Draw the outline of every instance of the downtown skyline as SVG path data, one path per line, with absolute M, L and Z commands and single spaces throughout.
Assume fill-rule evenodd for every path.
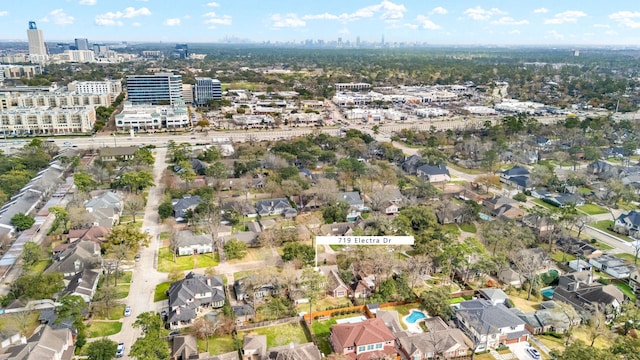
M 232 2 L 228 1 L 188 0 L 183 3 L 154 0 L 57 0 L 44 2 L 33 0 L 0 4 L 0 40 L 25 41 L 28 22 L 35 21 L 44 34 L 45 42 L 70 41 L 76 38 L 88 38 L 90 42 L 111 41 L 152 42 L 197 42 L 206 43 L 221 42 L 226 38 L 244 39 L 251 42 L 300 42 L 308 39 L 330 41 L 357 42 L 381 43 L 383 38 L 386 43 L 400 42 L 439 45 L 576 45 L 589 46 L 612 45 L 637 46 L 640 42 L 640 6 L 631 2 L 540 1 L 532 3 L 497 1 L 457 1 L 452 4 L 438 1 L 398 0 L 339 2 L 335 0 L 320 2 L 301 2 L 286 0 L 270 3 L 249 0 Z

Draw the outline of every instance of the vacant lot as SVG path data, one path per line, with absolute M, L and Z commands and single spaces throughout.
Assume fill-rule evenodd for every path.
M 577 207 L 577 209 L 584 212 L 589 215 L 595 215 L 608 213 L 608 210 L 605 209 L 595 204 L 585 204 L 585 205 Z
M 184 271 L 200 268 L 205 268 L 217 266 L 219 263 L 219 258 L 216 252 L 212 258 L 212 254 L 204 254 L 193 256 L 177 256 L 175 263 L 169 248 L 165 247 L 159 250 L 158 259 L 158 272 L 169 272 L 172 268 L 177 268 Z
M 286 324 L 255 329 L 248 331 L 239 332 L 237 337 L 241 340 L 248 335 L 266 335 L 267 339 L 267 346 L 268 348 L 285 345 L 292 343 L 297 344 L 302 344 L 312 341 L 307 336 L 301 325 L 296 323 L 292 324 Z
M 122 323 L 113 321 L 114 322 L 99 321 L 101 322 L 90 322 L 88 325 L 88 332 L 89 330 L 88 338 L 99 338 L 119 333 L 122 327 Z

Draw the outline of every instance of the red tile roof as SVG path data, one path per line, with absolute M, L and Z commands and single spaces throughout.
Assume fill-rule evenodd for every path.
M 395 342 L 395 337 L 385 325 L 383 320 L 378 318 L 372 318 L 356 323 L 337 324 L 331 327 L 331 336 L 334 343 L 340 349 L 333 349 L 337 352 L 343 352 L 343 349 L 352 346 L 356 348 L 360 346 L 390 341 Z M 362 359 L 359 355 L 357 359 Z M 384 348 L 386 353 L 387 347 Z

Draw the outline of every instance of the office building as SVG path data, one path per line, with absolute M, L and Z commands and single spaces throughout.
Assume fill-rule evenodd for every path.
M 76 38 L 75 40 L 75 44 L 76 50 L 91 50 L 89 47 L 88 39 L 84 38 Z
M 157 130 L 165 128 L 168 129 L 176 129 L 185 128 L 191 126 L 187 108 L 183 101 L 179 100 L 172 106 L 135 105 L 128 102 L 124 103 L 122 112 L 115 116 L 116 127 L 118 131 L 142 131 Z
M 132 104 L 154 104 L 158 105 L 167 104 L 171 105 L 175 104 L 178 100 L 182 101 L 182 79 L 181 75 L 175 75 L 171 73 L 159 73 L 152 75 L 128 75 L 126 79 L 128 99 Z
M 17 107 L 6 110 L 0 110 L 0 132 L 7 133 L 13 135 L 29 135 L 48 134 L 52 135 L 74 133 L 91 133 L 97 116 L 93 107 L 67 107 L 57 108 L 35 107 Z
M 194 102 L 194 85 L 190 84 L 183 84 L 182 86 L 183 100 L 186 104 L 193 104 Z
M 103 44 L 93 44 L 93 52 L 94 52 L 96 57 L 105 56 L 106 56 L 109 51 L 109 47 L 107 45 Z
M 176 44 L 174 51 L 172 53 L 172 57 L 175 59 L 187 59 L 189 56 L 188 45 L 186 44 Z
M 208 100 L 222 100 L 222 90 L 221 83 L 219 80 L 206 77 L 196 77 L 195 94 L 195 101 L 198 106 L 202 106 L 206 105 Z
M 29 57 L 31 62 L 43 62 L 48 59 L 48 55 L 46 47 L 44 41 L 42 30 L 37 29 L 36 22 L 31 20 L 29 23 L 29 27 L 27 31 L 28 41 Z

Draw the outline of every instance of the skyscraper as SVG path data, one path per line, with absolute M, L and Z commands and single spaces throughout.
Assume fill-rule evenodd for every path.
M 128 75 L 126 79 L 128 99 L 132 104 L 167 104 L 174 105 L 178 100 L 182 101 L 182 79 L 181 75 L 175 75 L 171 73 L 158 73 L 153 75 Z
M 43 35 L 42 30 L 37 29 L 35 21 L 29 21 L 29 27 L 27 31 L 28 41 L 29 57 L 32 62 L 41 62 L 46 61 L 48 57 Z
M 75 45 L 77 50 L 90 50 L 88 40 L 85 38 L 76 38 L 75 41 Z
M 195 96 L 195 101 L 198 106 L 202 106 L 206 104 L 208 100 L 222 100 L 222 89 L 220 81 L 216 79 L 212 79 L 207 77 L 196 77 Z

